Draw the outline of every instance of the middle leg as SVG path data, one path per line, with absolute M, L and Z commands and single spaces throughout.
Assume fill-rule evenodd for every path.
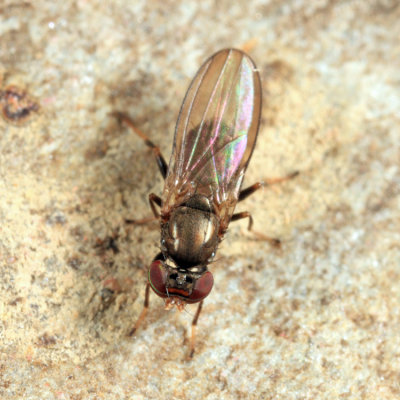
M 151 222 L 159 218 L 159 213 L 157 209 L 156 210 L 156 205 L 160 207 L 161 209 L 162 203 L 162 199 L 154 193 L 150 193 L 152 194 L 149 194 L 149 203 L 153 213 L 154 217 L 148 217 L 137 220 L 129 219 L 125 219 L 125 222 L 129 224 L 133 224 L 138 225 L 145 224 L 149 222 Z
M 278 183 L 280 183 L 293 178 L 299 174 L 299 170 L 294 172 L 285 177 L 275 178 L 265 180 L 267 181 L 258 182 L 240 191 L 238 199 L 238 202 L 242 201 L 264 186 L 272 185 Z M 232 215 L 231 221 L 236 221 L 245 218 L 249 218 L 248 230 L 253 232 L 255 235 L 261 239 L 269 241 L 272 245 L 276 246 L 280 246 L 281 241 L 279 239 L 273 238 L 256 231 L 252 230 L 253 223 L 253 219 L 250 213 L 246 211 L 238 213 Z
M 253 219 L 250 213 L 246 211 L 244 212 L 237 213 L 232 215 L 231 221 L 235 221 L 246 218 L 249 218 L 248 230 L 252 232 L 254 235 L 263 240 L 265 240 L 269 242 L 274 246 L 279 247 L 281 243 L 280 239 L 270 237 L 260 232 L 252 230 L 253 223 Z

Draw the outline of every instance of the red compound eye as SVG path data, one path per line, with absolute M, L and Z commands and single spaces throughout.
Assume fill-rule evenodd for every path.
M 207 271 L 196 281 L 195 285 L 191 294 L 187 299 L 186 301 L 189 303 L 195 303 L 200 301 L 207 297 L 211 290 L 213 286 L 213 276 L 211 272 Z
M 168 297 L 167 291 L 166 289 L 167 273 L 162 261 L 156 260 L 151 263 L 148 273 L 148 280 L 154 292 L 161 297 Z

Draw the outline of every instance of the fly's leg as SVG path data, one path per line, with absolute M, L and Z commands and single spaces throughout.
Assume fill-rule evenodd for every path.
M 147 282 L 145 293 L 145 297 L 143 309 L 140 315 L 135 324 L 128 334 L 128 336 L 132 336 L 137 330 L 142 323 L 146 316 L 149 306 L 150 285 L 149 283 L 148 283 Z
M 244 212 L 242 212 L 233 214 L 232 219 L 231 217 L 231 222 L 246 218 L 249 218 L 248 229 L 250 232 L 252 229 L 253 223 L 253 219 L 250 213 L 246 211 Z
M 139 136 L 152 151 L 154 155 L 161 174 L 164 180 L 166 178 L 168 171 L 168 166 L 164 158 L 161 153 L 160 148 L 153 143 L 142 131 L 138 129 L 130 118 L 126 115 L 120 112 L 113 112 L 112 115 L 124 123 Z M 129 219 L 125 220 L 126 223 L 139 224 L 147 223 L 159 218 L 160 215 L 155 206 L 162 207 L 162 199 L 157 195 L 152 192 L 149 196 L 149 201 L 154 217 L 146 218 L 139 220 L 131 220 Z M 148 282 L 145 291 L 145 296 L 143 309 L 132 329 L 130 331 L 128 335 L 131 336 L 135 333 L 142 323 L 146 316 L 149 307 L 150 285 Z
M 265 240 L 269 242 L 274 246 L 279 247 L 281 242 L 279 239 L 273 238 L 270 237 L 262 233 L 252 230 L 253 223 L 253 219 L 250 213 L 246 211 L 244 212 L 237 213 L 232 215 L 231 221 L 235 221 L 246 218 L 249 218 L 248 230 L 252 232 L 254 235 L 263 240 Z
M 299 175 L 300 171 L 296 171 L 286 176 L 277 178 L 267 178 L 264 183 L 265 186 L 271 185 L 289 180 Z
M 249 187 L 240 191 L 238 199 L 238 203 L 239 202 L 245 199 L 258 190 L 264 186 L 263 182 L 257 182 Z
M 280 183 L 293 178 L 299 174 L 299 171 L 296 171 L 285 177 L 276 178 L 268 179 L 262 182 L 258 182 L 240 191 L 238 199 L 239 202 L 245 199 L 261 188 L 265 186 L 272 185 L 278 183 Z M 253 232 L 255 236 L 263 240 L 269 241 L 272 245 L 276 246 L 280 246 L 280 239 L 272 238 L 259 232 L 252 230 L 253 222 L 253 218 L 249 212 L 241 212 L 233 215 L 230 221 L 236 221 L 245 218 L 249 218 L 248 230 Z
M 124 123 L 139 136 L 152 151 L 156 159 L 157 164 L 162 175 L 165 180 L 168 172 L 168 166 L 164 158 L 161 153 L 160 148 L 151 141 L 143 132 L 138 129 L 130 118 L 126 115 L 117 111 L 112 113 L 112 115 Z
M 189 358 L 192 358 L 194 354 L 195 348 L 195 341 L 196 327 L 198 319 L 202 309 L 203 301 L 201 301 L 198 306 L 196 313 L 192 321 L 191 329 L 190 348 Z
M 149 203 L 155 218 L 157 219 L 161 216 L 156 208 L 156 205 L 161 208 L 162 204 L 162 199 L 157 195 L 153 193 L 152 193 L 150 194 L 149 195 Z
M 137 220 L 127 219 L 125 219 L 125 223 L 139 225 L 148 223 L 158 219 L 160 215 L 159 214 L 158 210 L 156 209 L 156 205 L 159 207 L 163 206 L 162 205 L 162 199 L 157 195 L 153 193 L 149 194 L 149 203 L 153 213 L 154 217 L 148 217 Z
M 126 124 L 134 133 L 138 135 L 153 152 L 158 166 L 162 176 L 165 180 L 168 172 L 168 166 L 164 158 L 161 153 L 160 148 L 153 143 L 142 131 L 137 128 L 132 120 L 126 115 L 120 112 L 116 111 L 111 114 L 119 120 Z M 162 199 L 152 192 L 149 196 L 149 201 L 154 217 L 148 217 L 136 220 L 128 219 L 125 220 L 126 223 L 131 224 L 139 225 L 148 223 L 153 221 L 159 218 L 159 213 L 157 209 L 156 210 L 156 205 L 160 207 L 162 206 Z
M 153 216 L 148 216 L 150 217 L 146 217 L 139 219 L 125 219 L 125 223 L 135 225 L 144 225 L 154 221 L 158 219 Z
M 244 189 L 240 191 L 238 201 L 241 201 L 245 199 L 262 187 L 269 186 L 274 184 L 283 182 L 291 179 L 299 175 L 299 171 L 295 171 L 295 172 L 290 174 L 290 175 L 284 177 L 267 179 L 264 181 L 255 183 L 249 187 Z

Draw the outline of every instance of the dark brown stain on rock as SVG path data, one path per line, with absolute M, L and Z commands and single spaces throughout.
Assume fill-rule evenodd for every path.
M 0 101 L 1 113 L 3 117 L 6 121 L 17 125 L 22 124 L 26 122 L 31 118 L 33 114 L 39 111 L 39 104 L 24 90 L 18 87 L 13 85 L 8 87 L 3 90 L 0 90 Z

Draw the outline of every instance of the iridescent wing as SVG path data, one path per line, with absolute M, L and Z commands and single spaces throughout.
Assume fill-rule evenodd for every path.
M 261 109 L 261 87 L 259 75 L 253 62 L 245 53 L 234 49 L 227 49 L 216 53 L 204 63 L 191 83 L 182 105 L 177 123 L 172 154 L 163 195 L 162 215 L 166 215 L 174 207 L 186 201 L 195 193 L 200 193 L 211 199 L 218 210 L 223 223 L 228 224 L 237 201 L 242 180 L 256 141 Z

